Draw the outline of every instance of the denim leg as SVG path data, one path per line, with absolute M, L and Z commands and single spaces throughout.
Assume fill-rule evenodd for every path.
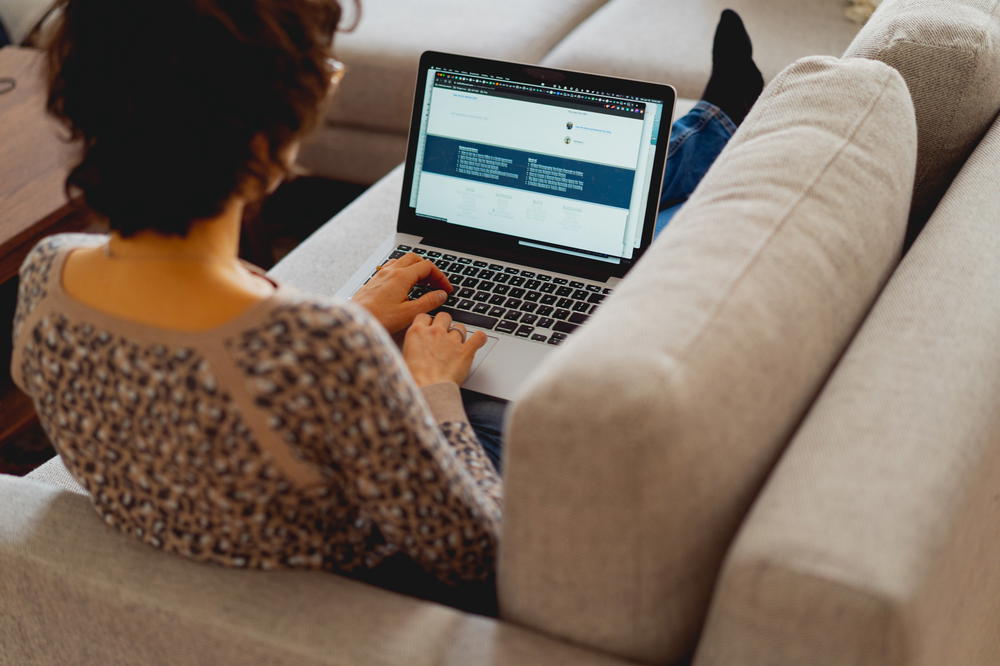
M 504 418 L 509 402 L 462 388 L 461 393 L 464 407 L 470 423 L 487 456 L 492 462 L 498 473 L 501 473 L 501 465 Z
M 720 108 L 701 100 L 689 113 L 673 123 L 657 222 L 654 235 L 658 235 L 693 192 L 736 130 L 736 126 Z

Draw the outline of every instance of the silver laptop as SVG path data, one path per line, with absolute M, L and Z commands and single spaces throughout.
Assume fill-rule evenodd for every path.
M 375 251 L 337 294 L 345 298 L 353 295 L 385 260 L 413 251 L 435 262 L 456 287 L 443 308 L 470 330 L 485 330 L 489 342 L 478 352 L 465 388 L 510 400 L 530 371 L 588 320 L 652 241 L 676 92 L 668 86 L 427 51 L 420 62 L 396 237 Z M 420 296 L 428 288 L 417 286 L 410 297 Z

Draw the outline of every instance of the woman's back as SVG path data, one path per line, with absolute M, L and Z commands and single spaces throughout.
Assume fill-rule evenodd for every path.
M 119 316 L 76 299 L 62 287 L 68 255 L 104 244 L 103 236 L 60 235 L 39 243 L 24 263 L 15 326 L 14 379 L 33 399 L 50 439 L 107 523 L 156 547 L 198 559 L 230 565 L 264 568 L 302 567 L 347 570 L 372 567 L 396 552 L 406 553 L 444 580 L 485 578 L 492 572 L 499 522 L 499 482 L 466 422 L 437 424 L 384 330 L 358 307 L 318 301 L 272 283 L 270 292 L 216 326 L 197 330 L 167 329 Z

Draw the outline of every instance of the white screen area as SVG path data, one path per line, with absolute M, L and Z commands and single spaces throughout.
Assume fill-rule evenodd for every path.
M 435 70 L 428 72 L 409 203 L 419 215 L 465 226 L 603 255 L 608 262 L 631 257 L 640 244 L 655 150 L 654 127 L 659 117 L 657 104 L 645 102 L 645 114 L 617 115 L 547 103 L 537 99 L 517 99 L 434 86 Z

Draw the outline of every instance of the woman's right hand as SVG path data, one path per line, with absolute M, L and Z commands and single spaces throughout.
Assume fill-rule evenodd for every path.
M 453 323 L 451 315 L 441 311 L 433 319 L 427 314 L 418 314 L 406 333 L 403 346 L 403 356 L 418 386 L 423 387 L 442 382 L 453 382 L 460 385 L 468 376 L 475 353 L 487 342 L 487 336 L 481 331 L 476 331 L 466 339 L 466 328 L 460 323 Z

